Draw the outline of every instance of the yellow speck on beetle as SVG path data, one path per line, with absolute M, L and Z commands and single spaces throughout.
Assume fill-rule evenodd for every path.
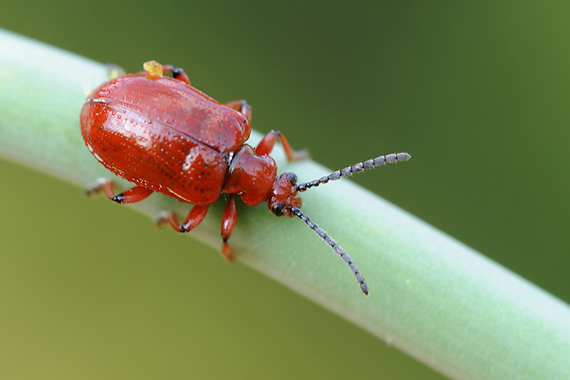
M 143 65 L 144 70 L 148 72 L 151 75 L 162 76 L 163 74 L 163 68 L 161 64 L 156 61 L 152 60 L 152 61 L 145 62 Z

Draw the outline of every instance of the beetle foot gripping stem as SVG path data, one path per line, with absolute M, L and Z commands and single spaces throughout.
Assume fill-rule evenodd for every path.
M 161 212 L 155 216 L 155 221 L 158 227 L 162 228 L 167 225 L 169 225 L 177 232 L 185 233 L 190 231 L 198 225 L 204 218 L 208 209 L 208 206 L 194 206 L 190 212 L 185 223 L 181 225 L 179 223 L 176 216 L 173 211 L 165 211 Z M 232 262 L 234 258 L 231 247 L 227 241 L 229 239 L 223 238 L 222 255 L 227 262 Z
M 302 220 L 324 240 L 341 258 L 348 266 L 351 271 L 354 275 L 359 284 L 362 291 L 365 295 L 369 295 L 369 289 L 362 274 L 360 272 L 358 266 L 354 263 L 349 255 L 345 253 L 344 249 L 340 246 L 322 229 L 318 227 L 316 223 L 313 222 L 296 207 L 292 207 L 290 212 Z
M 177 223 L 177 222 L 174 215 L 172 211 L 163 211 L 154 216 L 154 220 L 157 226 L 157 227 L 161 229 L 167 225 L 171 225 L 173 224 L 172 220 L 174 219 L 174 222 Z
M 175 214 L 171 211 L 167 211 L 159 213 L 155 218 L 156 221 L 159 227 L 169 224 L 175 231 L 183 233 L 188 232 L 195 228 L 202 222 L 206 215 L 210 205 L 194 205 L 190 211 L 184 223 L 180 225 Z
M 89 197 L 93 196 L 101 192 L 105 192 L 106 196 L 110 199 L 114 198 L 113 189 L 113 184 L 111 179 L 107 178 L 99 178 L 88 185 L 85 190 L 85 195 Z
M 223 257 L 225 258 L 227 262 L 231 262 L 234 261 L 234 256 L 233 256 L 231 247 L 225 238 L 223 241 L 222 252 L 221 252 Z

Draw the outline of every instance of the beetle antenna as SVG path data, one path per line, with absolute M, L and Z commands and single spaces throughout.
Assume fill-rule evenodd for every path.
M 344 249 L 337 244 L 324 230 L 318 227 L 316 223 L 313 222 L 296 207 L 292 207 L 290 210 L 294 215 L 298 217 L 302 220 L 324 240 L 341 258 L 348 266 L 354 275 L 359 284 L 362 291 L 365 295 L 369 295 L 369 289 L 362 274 L 359 271 L 359 269 L 355 263 L 354 263 L 349 255 L 345 253 Z
M 297 185 L 297 189 L 299 192 L 303 192 L 312 187 L 315 187 L 333 180 L 337 180 L 343 177 L 350 177 L 352 174 L 361 172 L 365 170 L 371 169 L 377 166 L 381 166 L 387 163 L 391 164 L 392 163 L 401 162 L 409 160 L 412 157 L 407 153 L 395 153 L 382 156 L 352 165 L 336 171 L 327 176 L 322 177 L 313 181 Z

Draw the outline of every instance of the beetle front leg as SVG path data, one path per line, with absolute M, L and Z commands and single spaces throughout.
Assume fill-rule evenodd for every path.
M 136 186 L 120 194 L 114 195 L 114 185 L 111 179 L 101 178 L 92 185 L 88 187 L 86 193 L 88 196 L 103 191 L 109 199 L 120 204 L 135 203 L 144 200 L 155 191 L 140 186 Z
M 228 261 L 233 261 L 234 258 L 232 254 L 230 244 L 226 241 L 228 241 L 237 223 L 237 209 L 235 201 L 235 194 L 231 194 L 228 201 L 222 217 L 222 225 L 221 234 L 223 239 L 223 243 L 222 254 Z
M 279 138 L 285 151 L 288 161 L 295 161 L 304 159 L 308 158 L 309 154 L 306 149 L 299 151 L 295 151 L 292 149 L 284 135 L 279 131 L 272 130 L 263 138 L 256 148 L 256 154 L 260 156 L 270 154 L 276 143 Z
M 250 105 L 244 100 L 237 100 L 226 103 L 226 105 L 235 110 L 243 114 L 248 120 L 251 124 L 252 109 Z

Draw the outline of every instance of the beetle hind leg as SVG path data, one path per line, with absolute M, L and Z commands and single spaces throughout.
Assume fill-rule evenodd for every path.
M 176 79 L 186 83 L 189 85 L 191 85 L 190 79 L 189 78 L 183 69 L 172 65 L 162 65 L 164 72 L 171 72 L 174 79 Z

